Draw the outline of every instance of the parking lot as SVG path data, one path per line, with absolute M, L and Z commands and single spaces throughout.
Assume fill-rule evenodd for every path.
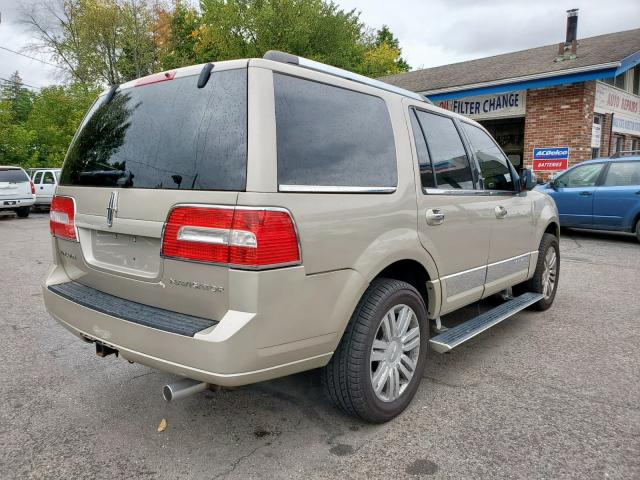
M 82 343 L 53 321 L 43 308 L 40 284 L 50 266 L 50 243 L 47 214 L 37 213 L 24 220 L 8 215 L 0 217 L 0 333 L 3 339 L 0 354 L 0 478 L 306 478 L 640 478 L 640 244 L 631 236 L 586 232 L 565 232 L 561 242 L 562 262 L 559 292 L 552 310 L 542 313 L 524 311 L 446 355 L 431 353 L 425 377 L 411 406 L 396 420 L 384 425 L 365 425 L 334 410 L 325 399 L 314 372 L 242 388 L 199 394 L 168 405 L 161 397 L 161 386 L 175 377 L 113 357 L 97 358 L 92 345 Z M 161 419 L 168 421 L 164 432 L 156 432 Z

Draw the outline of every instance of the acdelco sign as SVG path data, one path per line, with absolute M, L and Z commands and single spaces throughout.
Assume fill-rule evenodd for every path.
M 570 148 L 565 146 L 566 147 L 542 147 L 533 149 L 533 170 L 540 171 L 558 171 L 567 169 Z

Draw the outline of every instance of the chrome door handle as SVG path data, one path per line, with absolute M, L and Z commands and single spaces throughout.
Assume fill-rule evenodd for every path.
M 581 196 L 591 196 L 592 194 L 592 192 L 587 191 L 583 191 L 578 194 Z
M 508 213 L 508 211 L 502 206 L 496 206 L 495 209 L 495 214 L 496 218 L 501 219 L 506 217 Z
M 445 218 L 445 214 L 439 209 L 428 209 L 426 212 L 426 220 L 427 224 L 433 226 L 440 225 L 444 222 Z

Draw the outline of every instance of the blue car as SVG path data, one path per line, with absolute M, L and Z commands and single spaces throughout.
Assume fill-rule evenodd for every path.
M 634 233 L 640 242 L 640 156 L 630 156 L 628 157 L 590 160 L 579 164 L 567 170 L 548 183 L 535 187 L 554 198 L 559 212 L 560 222 L 563 227 L 572 227 L 629 232 Z

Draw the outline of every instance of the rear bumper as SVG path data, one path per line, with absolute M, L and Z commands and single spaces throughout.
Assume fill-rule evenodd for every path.
M 21 207 L 31 206 L 35 204 L 35 196 L 32 198 L 28 198 L 6 199 L 0 198 L 0 210 L 14 210 Z M 15 204 L 11 203 L 15 201 Z
M 217 323 L 190 336 L 179 334 L 129 321 L 116 316 L 117 312 L 90 308 L 51 290 L 50 286 L 70 282 L 63 268 L 58 265 L 54 267 L 43 287 L 43 294 L 46 307 L 52 317 L 78 337 L 90 341 L 99 341 L 118 350 L 125 359 L 198 380 L 222 386 L 237 386 L 266 380 L 323 366 L 329 361 L 355 306 L 349 298 L 357 300 L 366 286 L 361 276 L 353 270 L 344 270 L 305 277 L 303 266 L 271 272 L 241 272 L 261 276 L 251 282 L 245 282 L 247 291 L 242 294 L 256 298 L 256 313 L 230 309 Z M 272 290 L 274 286 L 281 291 L 274 309 L 274 298 L 261 310 L 260 305 L 261 294 L 255 290 Z M 278 342 L 274 340 L 274 331 L 294 332 L 295 341 Z M 269 284 L 260 285 L 263 280 Z

